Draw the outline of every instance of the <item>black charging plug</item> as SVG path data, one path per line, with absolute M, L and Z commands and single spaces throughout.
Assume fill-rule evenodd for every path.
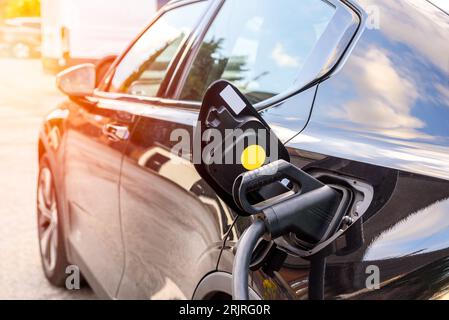
M 337 229 L 341 221 L 336 216 L 341 198 L 339 192 L 317 180 L 292 164 L 285 161 L 279 160 L 257 170 L 245 173 L 238 177 L 234 183 L 233 192 L 235 203 L 248 215 L 257 215 L 256 221 L 245 232 L 239 242 L 234 263 L 233 275 L 233 297 L 238 300 L 246 300 L 248 296 L 248 288 L 247 284 L 249 264 L 257 241 L 263 236 L 275 239 L 291 233 L 295 234 L 298 240 L 309 245 L 311 249 L 326 239 L 327 236 Z M 252 194 L 263 189 L 265 194 L 271 194 L 272 198 L 256 204 L 251 202 Z M 266 191 L 271 187 L 280 190 L 279 185 L 286 180 L 291 187 L 282 194 Z M 323 263 L 318 264 L 323 268 Z
M 297 239 L 312 246 L 324 240 L 330 229 L 336 229 L 340 222 L 334 217 L 341 199 L 340 193 L 319 181 L 293 165 L 283 160 L 280 160 L 254 171 L 243 174 L 236 181 L 234 185 L 234 200 L 246 213 L 259 216 L 265 223 L 268 235 L 273 239 L 292 233 L 296 235 Z M 283 190 L 278 188 L 279 184 L 286 179 L 293 187 L 283 194 L 276 194 L 273 190 L 271 199 L 266 199 L 260 204 L 251 204 L 252 194 L 263 189 Z

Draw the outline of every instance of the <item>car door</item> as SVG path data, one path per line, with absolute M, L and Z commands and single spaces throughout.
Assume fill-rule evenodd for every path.
M 116 107 L 133 115 L 151 114 L 156 107 L 163 103 L 159 98 L 166 87 L 166 77 L 183 51 L 192 31 L 206 12 L 211 2 L 207 1 L 185 1 L 172 5 L 166 6 L 157 18 L 119 60 L 113 70 L 106 77 L 105 83 L 98 95 L 115 102 Z M 159 222 L 154 220 L 153 211 L 159 210 L 157 199 L 166 200 L 167 193 L 163 199 L 157 194 L 171 188 L 156 178 L 150 169 L 163 161 L 166 155 L 162 147 L 152 152 L 148 149 L 142 150 L 146 143 L 157 140 L 168 131 L 155 121 L 148 126 L 139 125 L 133 134 L 133 142 L 127 149 L 127 158 L 123 166 L 125 173 L 120 177 L 123 181 L 121 191 L 121 217 L 126 253 L 126 269 L 118 298 L 148 298 L 155 294 L 136 289 L 148 287 L 150 282 L 156 288 L 166 284 L 155 281 L 146 274 L 142 274 L 141 270 L 147 270 L 149 261 L 160 259 L 153 248 L 152 257 L 146 256 L 147 252 L 146 247 L 156 248 L 163 237 L 158 232 L 158 224 L 170 221 L 163 217 Z M 130 158 L 137 159 L 135 164 L 131 169 L 128 164 Z M 162 117 L 165 115 L 154 113 L 155 117 Z
M 65 154 L 65 182 L 70 223 L 70 229 L 68 237 L 75 260 L 89 281 L 102 296 L 109 297 L 115 297 L 123 269 L 124 263 L 124 250 L 121 232 L 119 209 L 119 184 L 120 170 L 123 154 L 133 123 L 133 115 L 120 107 L 124 106 L 116 103 L 112 100 L 90 96 L 83 101 L 69 101 L 68 133 Z
M 139 119 L 125 154 L 121 180 L 121 211 L 126 250 L 126 267 L 119 293 L 120 298 L 136 297 L 143 298 L 191 298 L 197 285 L 206 274 L 215 271 L 223 242 L 235 218 L 234 214 L 228 207 L 198 175 L 193 164 L 194 156 L 190 146 L 194 138 L 194 132 L 204 91 L 213 81 L 224 78 L 236 84 L 259 109 L 281 139 L 285 142 L 292 138 L 306 126 L 316 90 L 313 82 L 317 75 L 314 68 L 306 67 L 307 57 L 315 50 L 332 12 L 323 11 L 323 15 L 303 23 L 287 15 L 297 2 L 290 1 L 284 6 L 279 6 L 271 1 L 213 1 L 206 15 L 185 47 L 178 62 L 172 66 L 173 73 L 166 80 L 167 88 L 159 88 L 156 100 L 152 95 L 157 91 L 140 79 L 133 79 L 131 86 L 136 89 L 132 94 L 144 101 L 139 107 Z M 303 43 L 291 39 L 291 32 L 304 39 Z M 286 18 L 295 28 L 287 27 Z M 298 93 L 291 99 L 292 92 Z

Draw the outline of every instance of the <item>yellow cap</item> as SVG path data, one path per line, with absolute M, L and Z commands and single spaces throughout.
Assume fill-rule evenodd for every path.
M 264 165 L 266 160 L 266 152 L 263 147 L 262 147 L 258 145 L 251 145 L 245 149 L 241 157 L 241 162 L 243 166 L 246 170 L 251 171 L 258 169 Z

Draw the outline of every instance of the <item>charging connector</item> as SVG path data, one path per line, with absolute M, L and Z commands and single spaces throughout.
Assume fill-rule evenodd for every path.
M 234 200 L 239 207 L 248 214 L 256 216 L 255 222 L 245 231 L 238 244 L 233 271 L 233 297 L 237 300 L 248 300 L 248 272 L 253 252 L 260 238 L 265 237 L 273 240 L 291 233 L 295 234 L 297 238 L 313 247 L 325 240 L 328 235 L 333 233 L 341 222 L 336 215 L 341 198 L 339 192 L 317 180 L 298 168 L 282 159 L 257 170 L 246 173 L 236 179 L 233 190 Z M 267 189 L 282 190 L 278 184 L 285 186 L 287 181 L 286 194 L 278 194 L 271 192 L 272 198 L 257 204 L 253 204 L 252 199 L 258 199 L 257 193 L 262 191 L 267 195 Z

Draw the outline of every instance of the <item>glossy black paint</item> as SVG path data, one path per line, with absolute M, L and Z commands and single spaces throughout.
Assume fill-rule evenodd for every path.
M 366 12 L 379 9 L 380 28 L 365 28 L 332 75 L 321 83 L 263 110 L 262 115 L 289 149 L 293 163 L 311 173 L 318 171 L 339 175 L 370 184 L 373 188 L 373 199 L 360 224 L 354 225 L 346 243 L 336 243 L 337 250 L 327 258 L 325 295 L 327 299 L 414 299 L 447 298 L 449 242 L 448 208 L 449 204 L 449 54 L 449 17 L 425 1 L 359 0 L 355 6 Z M 231 274 L 235 243 L 251 221 L 242 218 L 231 228 L 235 215 L 198 175 L 189 159 L 176 157 L 170 151 L 175 143 L 170 137 L 173 130 L 183 128 L 192 133 L 198 117 L 198 106 L 172 99 L 124 99 L 99 93 L 85 102 L 74 101 L 66 102 L 48 116 L 41 134 L 40 151 L 49 153 L 65 209 L 64 226 L 70 230 L 67 245 L 71 261 L 78 264 L 95 290 L 107 297 L 130 298 L 191 298 L 203 278 L 217 271 Z M 254 289 L 263 299 L 306 299 L 310 262 L 290 255 L 279 272 L 253 271 Z M 112 142 L 102 135 L 102 126 L 108 122 L 129 126 L 130 138 L 128 142 Z M 379 267 L 382 284 L 379 290 L 366 290 L 367 268 L 372 265 Z M 230 288 L 222 283 L 215 289 L 208 284 L 200 287 L 203 299 Z M 176 82 L 166 92 L 176 92 Z M 211 288 L 210 294 L 203 293 L 203 287 Z M 183 66 L 177 66 L 175 74 L 183 71 Z
M 120 290 L 119 297 L 160 298 L 191 298 L 197 285 L 205 275 L 216 270 L 218 260 L 223 242 L 235 218 L 234 214 L 224 201 L 218 198 L 212 188 L 201 179 L 190 159 L 181 158 L 170 152 L 179 141 L 176 136 L 171 137 L 175 129 L 185 129 L 192 138 L 199 112 L 184 108 L 182 103 L 178 101 L 178 109 L 168 106 L 145 106 L 141 111 L 137 124 L 126 151 L 122 169 L 121 188 L 121 208 L 124 239 L 127 252 L 124 278 Z M 277 108 L 264 111 L 268 119 L 284 119 L 291 108 Z M 292 104 L 296 102 L 307 103 L 311 106 L 313 95 L 307 91 L 284 104 Z M 305 121 L 306 117 L 298 112 L 298 118 Z M 281 121 L 278 130 L 283 130 Z
M 318 168 L 369 182 L 375 188 L 374 201 L 363 219 L 363 243 L 353 254 L 328 256 L 326 279 L 326 299 L 426 299 L 447 297 L 447 275 L 446 258 L 449 253 L 449 231 L 446 219 L 449 192 L 447 162 L 448 147 L 449 63 L 447 54 L 441 54 L 449 51 L 449 17 L 424 1 L 358 1 L 367 12 L 371 5 L 378 5 L 381 29 L 366 29 L 342 69 L 320 85 L 309 124 L 303 132 L 288 143 L 294 157 L 293 162 L 307 170 Z M 266 298 L 295 298 L 302 299 L 307 298 L 308 262 L 290 258 L 283 269 L 273 277 L 260 273 L 254 275 L 260 294 Z M 379 267 L 382 282 L 380 290 L 367 291 L 365 282 L 370 274 L 368 267 L 373 265 Z M 222 261 L 224 270 L 230 271 L 228 261 L 232 260 L 232 255 Z M 408 26 L 413 26 L 413 34 L 406 31 Z

